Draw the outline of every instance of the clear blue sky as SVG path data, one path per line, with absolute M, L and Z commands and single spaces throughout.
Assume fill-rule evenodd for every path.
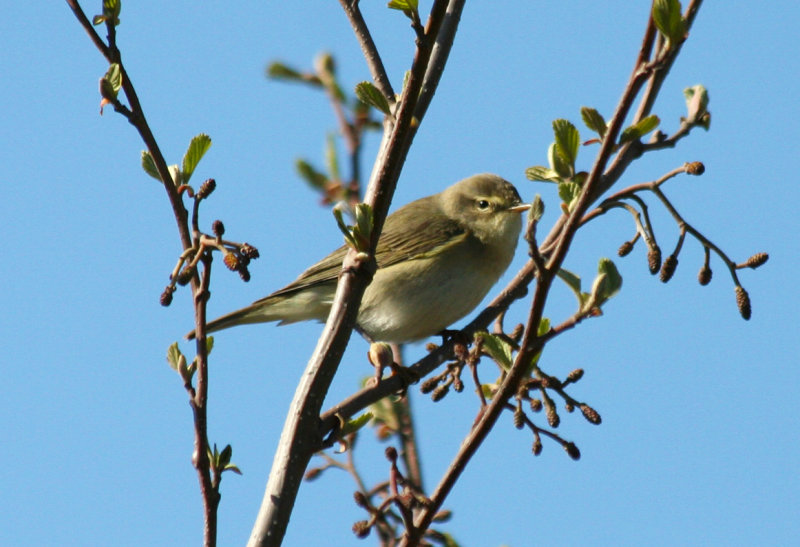
M 587 373 L 573 392 L 603 414 L 601 427 L 562 412 L 561 434 L 577 443 L 584 457 L 574 463 L 552 442 L 537 459 L 530 454 L 530 436 L 513 428 L 510 417 L 500 423 L 445 504 L 455 515 L 446 528 L 465 545 L 786 545 L 800 536 L 798 463 L 797 204 L 795 121 L 800 93 L 796 30 L 800 7 L 786 0 L 766 3 L 707 2 L 655 108 L 667 133 L 684 113 L 683 88 L 702 82 L 710 90 L 711 131 L 697 131 L 673 150 L 648 155 L 631 167 L 622 184 L 651 180 L 688 160 L 704 161 L 704 177 L 675 179 L 664 187 L 685 217 L 737 260 L 765 250 L 772 258 L 762 269 L 740 274 L 753 302 L 753 319 L 745 323 L 736 312 L 733 287 L 717 259 L 710 287 L 696 284 L 703 250 L 687 238 L 676 275 L 667 286 L 648 274 L 641 247 L 618 263 L 625 288 L 599 319 L 586 322 L 549 346 L 541 364 L 557 376 L 582 366 Z M 164 191 L 138 167 L 142 143 L 127 121 L 110 111 L 99 117 L 97 83 L 107 66 L 63 2 L 13 3 L 0 21 L 1 213 L 6 251 L 0 265 L 0 432 L 3 442 L 0 470 L 0 545 L 197 545 L 201 539 L 201 506 L 192 464 L 191 414 L 181 382 L 164 360 L 166 348 L 191 327 L 190 298 L 184 289 L 167 310 L 157 300 L 181 249 Z M 335 53 L 346 86 L 370 78 L 349 25 L 336 2 L 197 3 L 182 1 L 124 3 L 118 42 L 151 124 L 170 163 L 178 163 L 191 136 L 206 131 L 215 142 L 194 177 L 216 177 L 219 188 L 202 210 L 205 224 L 221 217 L 231 239 L 250 241 L 262 250 L 248 285 L 217 267 L 209 313 L 227 313 L 280 287 L 342 241 L 332 218 L 292 170 L 299 155 L 322 164 L 325 133 L 336 128 L 329 105 L 321 93 L 264 79 L 264 66 L 275 58 L 306 68 L 322 49 Z M 609 117 L 634 61 L 650 2 L 468 3 L 448 69 L 404 168 L 394 203 L 406 203 L 476 172 L 494 171 L 514 182 L 526 200 L 541 192 L 548 208 L 543 224 L 552 224 L 559 206 L 554 187 L 525 180 L 524 168 L 545 162 L 554 117 L 579 121 L 580 106 L 594 106 Z M 209 438 L 220 445 L 231 443 L 243 476 L 226 475 L 222 487 L 219 545 L 241 545 L 249 536 L 289 400 L 321 327 L 304 324 L 278 328 L 268 325 L 220 333 L 212 358 Z M 357 545 L 349 527 L 365 516 L 352 502 L 353 483 L 345 474 L 332 472 L 302 488 L 286 545 Z M 413 389 L 427 487 L 432 489 L 473 421 L 477 402 L 468 389 L 435 404 Z M 386 11 L 384 2 L 362 2 L 396 89 L 411 58 L 412 33 L 401 13 Z M 586 277 L 633 232 L 629 220 L 620 214 L 602 219 L 581 233 L 565 266 Z M 353 391 L 369 372 L 362 340 L 353 340 L 325 406 Z M 387 476 L 383 447 L 367 434 L 357 456 L 370 484 Z M 566 288 L 557 287 L 546 313 L 556 321 L 571 314 L 574 304 Z M 670 219 L 653 203 L 660 245 L 667 253 L 678 235 Z M 378 138 L 370 139 L 363 168 L 368 174 Z M 587 168 L 596 149 L 583 149 L 579 164 Z M 424 355 L 422 344 L 407 348 L 408 360 Z M 510 319 L 523 320 L 526 304 L 517 305 Z M 83 5 L 90 15 L 101 10 L 98 0 Z M 525 262 L 521 249 L 507 276 Z

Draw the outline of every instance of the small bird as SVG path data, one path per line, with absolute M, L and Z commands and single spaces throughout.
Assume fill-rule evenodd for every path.
M 511 183 L 494 174 L 478 174 L 457 182 L 440 193 L 419 199 L 402 207 L 387 217 L 376 251 L 377 270 L 362 299 L 357 318 L 357 329 L 371 341 L 404 343 L 418 340 L 441 332 L 474 309 L 508 267 L 514 255 L 522 225 L 520 213 L 528 209 Z M 208 333 L 243 324 L 277 321 L 282 324 L 314 319 L 325 322 L 330 311 L 342 263 L 348 248 L 342 246 L 301 274 L 294 282 L 246 307 L 223 316 L 208 323 Z M 195 338 L 192 330 L 186 338 Z

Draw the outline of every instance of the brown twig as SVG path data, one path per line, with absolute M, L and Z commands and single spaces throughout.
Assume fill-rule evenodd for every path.
M 375 270 L 375 260 L 370 252 L 366 261 L 352 249 L 346 257 L 328 320 L 296 392 L 283 430 L 259 513 L 250 537 L 249 545 L 279 545 L 283 538 L 305 468 L 321 441 L 318 417 L 324 399 L 350 337 L 362 295 Z M 433 43 L 444 15 L 446 4 L 443 0 L 435 0 L 425 30 L 428 38 L 419 43 L 406 85 L 393 122 L 388 116 L 385 121 L 386 135 L 364 200 L 373 208 L 374 226 L 369 248 L 375 249 L 401 169 L 417 127 L 412 122 L 423 76 L 428 67 Z
M 195 438 L 193 462 L 197 470 L 204 506 L 205 522 L 204 545 L 216 545 L 217 509 L 219 501 L 218 491 L 212 483 L 208 455 L 207 426 L 208 364 L 205 332 L 208 285 L 210 278 L 210 257 L 203 259 L 205 269 L 202 278 L 193 275 L 191 282 L 194 294 L 196 332 L 197 388 L 190 391 L 190 402 L 194 419 Z M 122 62 L 120 53 L 116 45 L 116 29 L 113 21 L 105 21 L 108 34 L 108 45 L 103 41 L 76 0 L 67 0 L 68 5 L 94 44 L 108 62 L 119 64 L 122 80 L 121 85 L 131 109 L 119 109 L 136 129 L 151 155 L 169 200 L 178 229 L 180 239 L 184 250 L 192 248 L 192 237 L 188 224 L 188 214 L 162 153 L 148 123 L 134 86 Z

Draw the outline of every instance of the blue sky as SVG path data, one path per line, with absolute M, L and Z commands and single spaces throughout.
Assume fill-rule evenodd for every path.
M 621 185 L 651 180 L 688 160 L 704 161 L 706 175 L 673 179 L 664 188 L 685 218 L 738 261 L 762 250 L 771 253 L 767 266 L 740 275 L 754 305 L 749 323 L 737 316 L 732 285 L 719 260 L 711 261 L 715 279 L 705 288 L 696 283 L 703 248 L 687 238 L 675 276 L 666 286 L 648 274 L 641 246 L 624 260 L 615 257 L 617 247 L 633 233 L 628 217 L 610 213 L 581 232 L 564 266 L 590 279 L 601 256 L 613 256 L 625 280 L 622 292 L 594 319 L 548 345 L 541 365 L 557 376 L 581 366 L 587 373 L 572 393 L 602 413 L 601 427 L 562 412 L 561 434 L 579 444 L 583 459 L 574 463 L 552 442 L 537 459 L 530 454 L 531 437 L 502 419 L 445 504 L 455 513 L 446 529 L 465 545 L 708 545 L 786 544 L 800 535 L 797 394 L 797 202 L 795 131 L 799 90 L 795 30 L 800 10 L 794 2 L 778 1 L 747 8 L 707 1 L 654 109 L 668 133 L 685 111 L 682 89 L 701 82 L 710 90 L 711 131 L 696 131 L 676 149 L 650 154 L 631 166 Z M 191 327 L 190 297 L 184 289 L 167 310 L 157 300 L 181 249 L 164 191 L 138 167 L 142 143 L 126 121 L 109 110 L 99 117 L 97 81 L 107 67 L 64 3 L 15 3 L 0 22 L 0 110 L 3 120 L 0 179 L 6 250 L 0 265 L 0 341 L 2 356 L 0 545 L 197 545 L 202 535 L 200 499 L 191 460 L 191 413 L 177 375 L 165 364 L 165 349 Z M 250 284 L 216 268 L 209 307 L 214 316 L 244 305 L 282 286 L 342 241 L 332 217 L 293 171 L 297 156 L 322 164 L 325 135 L 336 126 L 326 98 L 313 90 L 264 79 L 264 65 L 276 58 L 305 69 L 323 49 L 336 55 L 342 82 L 350 87 L 370 77 L 339 3 L 201 3 L 124 2 L 118 44 L 167 161 L 178 163 L 191 136 L 204 131 L 215 141 L 194 177 L 216 177 L 219 188 L 201 211 L 205 224 L 221 217 L 231 239 L 255 243 L 264 257 L 253 264 Z M 547 206 L 542 231 L 556 219 L 556 187 L 525 180 L 524 168 L 545 162 L 552 118 L 571 118 L 581 129 L 579 107 L 593 106 L 609 117 L 636 58 L 649 2 L 468 3 L 448 68 L 409 156 L 393 203 L 401 205 L 476 172 L 493 171 L 514 182 L 525 200 L 540 192 Z M 277 328 L 269 324 L 219 333 L 212 358 L 209 436 L 220 445 L 231 443 L 243 476 L 225 476 L 220 511 L 220 545 L 242 545 L 255 517 L 288 402 L 321 328 L 311 323 Z M 331 472 L 302 488 L 285 544 L 356 545 L 350 524 L 365 517 L 352 501 L 353 483 L 344 473 Z M 413 390 L 427 488 L 432 490 L 473 420 L 477 403 L 468 390 L 437 403 Z M 384 2 L 362 2 L 396 89 L 411 58 L 412 33 L 402 15 L 385 9 Z M 347 396 L 369 372 L 363 340 L 352 341 L 325 406 Z M 370 484 L 388 473 L 380 444 L 366 434 L 357 457 Z M 674 245 L 678 230 L 654 201 L 650 207 L 663 251 Z M 556 286 L 546 314 L 557 321 L 573 312 L 573 298 L 566 288 Z M 378 136 L 366 144 L 363 169 L 369 172 Z M 596 150 L 586 147 L 577 161 L 587 169 Z M 525 302 L 512 309 L 509 321 L 525 319 Z M 525 263 L 522 248 L 504 280 Z M 425 353 L 421 344 L 408 347 L 407 360 Z M 99 0 L 83 9 L 99 13 Z

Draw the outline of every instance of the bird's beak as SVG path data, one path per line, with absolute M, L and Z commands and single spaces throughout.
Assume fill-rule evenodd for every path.
M 514 206 L 509 208 L 508 211 L 514 213 L 520 213 L 530 209 L 531 205 L 529 204 L 519 204 L 521 205 Z

